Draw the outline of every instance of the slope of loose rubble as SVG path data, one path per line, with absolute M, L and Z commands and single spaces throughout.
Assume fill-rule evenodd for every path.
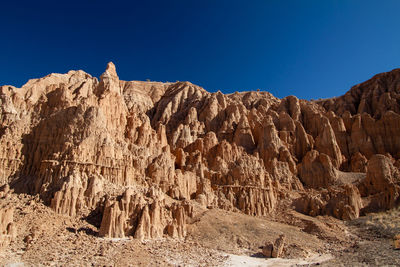
M 395 208 L 399 204 L 400 184 L 400 101 L 400 69 L 381 74 L 354 87 L 342 97 L 319 101 L 298 100 L 294 95 L 279 99 L 266 92 L 244 92 L 225 95 L 220 92 L 212 93 L 188 82 L 164 83 L 154 82 L 120 81 L 113 63 L 109 63 L 100 80 L 82 71 L 71 71 L 65 74 L 51 74 L 43 78 L 30 80 L 23 87 L 0 86 L 0 117 L 0 247 L 7 252 L 20 257 L 22 262 L 29 264 L 54 261 L 63 264 L 65 259 L 51 256 L 31 260 L 27 249 L 35 238 L 39 247 L 33 250 L 35 255 L 48 254 L 38 248 L 55 242 L 56 238 L 46 228 L 58 229 L 60 241 L 69 243 L 56 249 L 64 256 L 71 252 L 63 251 L 74 246 L 72 235 L 81 235 L 82 249 L 96 243 L 100 247 L 111 240 L 127 240 L 138 248 L 138 262 L 155 262 L 140 242 L 164 242 L 166 247 L 176 243 L 179 248 L 195 249 L 188 242 L 198 242 L 201 248 L 228 253 L 254 253 L 267 242 L 273 242 L 281 233 L 286 234 L 284 257 L 304 257 L 307 253 L 330 252 L 329 246 L 340 248 L 350 245 L 351 239 L 342 220 L 353 220 L 368 213 Z M 48 223 L 42 227 L 32 211 L 20 212 L 28 202 L 15 199 L 30 197 L 29 205 L 40 205 Z M 117 246 L 109 250 L 123 261 L 130 246 Z M 42 234 L 26 233 L 30 219 Z M 204 264 L 214 265 L 221 260 L 217 256 Z M 88 255 L 87 262 L 96 262 L 93 255 Z M 70 226 L 74 220 L 80 227 Z M 158 264 L 174 264 L 165 260 Z M 217 235 L 215 242 L 210 239 Z
M 372 266 L 400 266 L 400 235 L 400 212 L 399 207 L 388 211 L 370 214 L 346 223 L 349 231 L 353 233 L 352 237 L 353 243 L 345 249 L 334 252 L 335 257 L 331 260 L 320 264 L 323 266 L 359 266 L 363 265 Z M 395 245 L 396 239 L 398 244 Z M 397 246 L 397 250 L 393 249 Z

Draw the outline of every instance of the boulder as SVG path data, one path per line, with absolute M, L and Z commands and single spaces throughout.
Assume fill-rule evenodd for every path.
M 277 258 L 282 257 L 285 243 L 285 235 L 280 235 L 275 241 L 273 245 L 273 248 L 271 256 L 274 258 Z

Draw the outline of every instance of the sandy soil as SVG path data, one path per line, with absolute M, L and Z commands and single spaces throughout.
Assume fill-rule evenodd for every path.
M 255 257 L 246 256 L 240 255 L 234 255 L 230 254 L 228 259 L 223 266 L 226 267 L 237 267 L 241 266 L 256 267 L 260 266 L 267 267 L 269 266 L 284 267 L 290 266 L 313 265 L 313 264 L 318 265 L 322 263 L 332 259 L 332 255 L 328 254 L 319 255 L 311 256 L 307 258 L 297 259 L 283 259 L 279 258 L 273 259 L 267 259 L 260 257 L 259 258 Z

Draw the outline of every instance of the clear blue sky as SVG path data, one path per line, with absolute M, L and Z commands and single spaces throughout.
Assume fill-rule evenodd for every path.
M 353 85 L 368 79 L 374 75 L 400 66 L 400 1 L 393 0 L 369 1 L 354 0 L 276 1 L 171 0 L 165 1 L 102 1 L 88 0 L 74 1 L 2 1 L 0 20 L 0 84 L 22 85 L 30 78 L 38 78 L 53 72 L 64 73 L 71 69 L 82 69 L 97 77 L 103 72 L 108 61 L 114 61 L 120 78 L 125 80 L 190 81 L 210 91 L 220 90 L 226 93 L 236 91 L 261 89 L 269 91 L 279 97 L 295 95 L 301 98 L 322 98 L 342 95 Z

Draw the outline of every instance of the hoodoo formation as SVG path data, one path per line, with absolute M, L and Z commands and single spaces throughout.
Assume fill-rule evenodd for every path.
M 66 74 L 51 74 L 43 78 L 30 80 L 20 88 L 0 86 L 1 113 L 0 144 L 0 245 L 4 250 L 12 243 L 24 238 L 19 232 L 21 215 L 12 200 L 20 195 L 35 197 L 37 202 L 42 202 L 56 213 L 68 217 L 87 220 L 96 230 L 95 237 L 123 238 L 128 237 L 139 240 L 170 239 L 184 240 L 198 214 L 206 210 L 265 219 L 272 218 L 278 222 L 294 226 L 314 219 L 322 221 L 352 220 L 371 212 L 376 212 L 394 208 L 399 202 L 400 186 L 400 69 L 380 74 L 365 82 L 355 86 L 341 97 L 315 101 L 301 100 L 292 95 L 279 100 L 268 92 L 256 91 L 229 94 L 211 93 L 189 82 L 164 83 L 119 80 L 114 63 L 109 63 L 105 72 L 98 79 L 82 71 L 71 71 Z M 287 234 L 285 243 L 297 242 Z M 283 250 L 281 255 L 289 255 L 290 250 Z

